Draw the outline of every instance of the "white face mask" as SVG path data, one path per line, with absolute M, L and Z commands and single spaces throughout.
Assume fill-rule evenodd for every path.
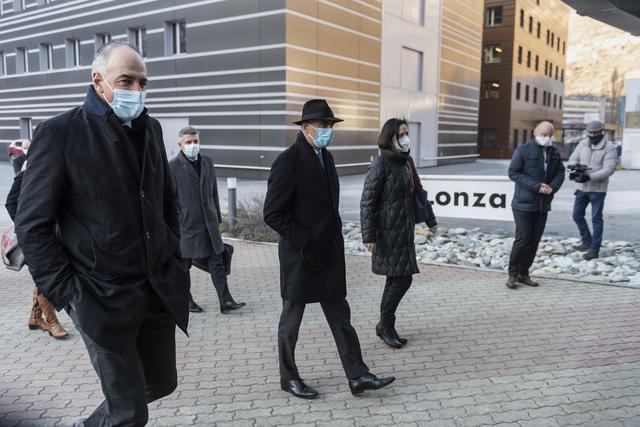
M 410 148 L 410 143 L 411 145 L 410 139 L 408 135 L 405 135 L 399 139 L 398 142 L 398 150 L 402 152 L 408 152 Z
M 199 151 L 199 144 L 195 144 L 193 143 L 191 144 L 187 144 L 183 146 L 183 151 L 184 153 L 189 159 L 194 160 L 197 158 Z
M 552 137 L 548 136 L 536 136 L 535 139 L 537 144 L 541 145 L 539 146 L 547 147 L 552 145 L 553 139 Z

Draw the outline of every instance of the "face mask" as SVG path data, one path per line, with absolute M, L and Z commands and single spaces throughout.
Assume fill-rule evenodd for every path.
M 408 135 L 405 135 L 399 139 L 398 142 L 398 151 L 403 152 L 408 152 L 410 149 L 410 139 Z
M 547 147 L 552 145 L 552 137 L 548 136 L 536 136 L 535 139 L 536 141 L 540 146 Z
M 26 155 L 28 154 L 28 149 L 23 149 L 23 154 Z
M 332 143 L 333 139 L 333 128 L 320 128 L 316 129 L 310 126 L 312 129 L 316 130 L 316 134 L 313 139 L 313 143 L 316 147 L 321 149 L 327 147 Z
M 604 135 L 596 135 L 598 136 L 589 137 L 589 140 L 592 145 L 596 145 L 601 142 L 604 137 Z
M 113 93 L 113 101 L 109 104 L 115 113 L 122 121 L 127 122 L 137 118 L 143 111 L 146 94 L 144 91 L 135 91 L 120 89 L 113 89 L 105 79 L 103 80 Z
M 194 160 L 197 158 L 199 151 L 199 144 L 186 144 L 188 145 L 184 145 L 183 150 L 184 153 L 189 159 Z

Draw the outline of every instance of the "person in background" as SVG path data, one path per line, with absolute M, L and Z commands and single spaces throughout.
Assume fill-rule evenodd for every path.
M 199 131 L 189 125 L 178 132 L 180 153 L 169 162 L 175 188 L 181 239 L 180 243 L 181 253 L 190 265 L 192 259 L 202 265 L 207 266 L 217 293 L 220 309 L 223 314 L 244 307 L 245 303 L 236 303 L 229 290 L 223 257 L 224 247 L 219 227 L 222 217 L 220 207 L 215 168 L 212 159 L 199 153 Z M 202 308 L 190 296 L 190 304 L 189 308 L 191 312 L 203 312 Z
M 579 251 L 587 251 L 582 257 L 586 260 L 598 258 L 603 236 L 603 208 L 608 186 L 609 178 L 615 171 L 618 163 L 618 154 L 615 145 L 605 137 L 603 125 L 600 121 L 592 121 L 587 126 L 587 138 L 580 142 L 569 158 L 569 165 L 582 164 L 589 168 L 581 175 L 580 188 L 575 191 L 575 198 L 573 210 L 573 219 L 577 225 L 582 243 L 574 248 Z M 591 203 L 592 233 L 585 219 L 585 210 Z
M 534 130 L 534 138 L 516 149 L 511 160 L 508 171 L 509 178 L 515 182 L 515 191 L 512 203 L 512 209 L 516 226 L 515 239 L 511 251 L 508 272 L 509 276 L 505 286 L 511 289 L 516 289 L 518 283 L 530 286 L 539 286 L 529 275 L 529 270 L 536 256 L 538 245 L 544 231 L 548 214 L 554 195 L 562 186 L 565 176 L 565 169 L 557 148 L 552 145 L 554 129 L 553 125 L 547 121 L 541 121 Z
M 280 284 L 283 307 L 278 328 L 278 345 L 281 388 L 297 397 L 310 399 L 318 396 L 318 392 L 306 384 L 300 377 L 294 355 L 300 327 L 306 305 L 310 303 L 320 303 L 334 338 L 352 395 L 358 395 L 367 390 L 382 388 L 393 382 L 395 378 L 379 378 L 371 373 L 363 361 L 359 339 L 351 323 L 350 307 L 346 299 L 346 272 L 342 223 L 339 213 L 339 184 L 337 171 L 332 154 L 327 149 L 333 140 L 333 125 L 342 120 L 335 117 L 325 99 L 314 99 L 304 103 L 301 120 L 295 122 L 300 128 L 294 143 L 277 157 L 272 165 L 264 207 L 264 222 L 280 235 L 278 250 L 280 265 Z
M 27 322 L 29 330 L 41 330 L 49 333 L 49 335 L 57 339 L 65 338 L 69 334 L 60 323 L 55 309 L 47 300 L 35 285 L 32 296 L 32 308 Z M 7 197 L 6 204 L 6 208 L 12 221 L 16 221 L 16 215 L 24 170 L 21 170 L 16 176 Z M 26 167 L 27 162 L 22 162 L 23 169 Z
M 396 310 L 412 283 L 412 275 L 419 272 L 417 264 L 414 241 L 415 229 L 415 195 L 422 187 L 409 152 L 410 148 L 409 129 L 406 120 L 391 118 L 382 127 L 378 142 L 380 154 L 372 163 L 366 176 L 360 204 L 360 213 L 363 241 L 368 250 L 372 252 L 372 273 L 387 276 L 380 307 L 380 320 L 376 327 L 376 334 L 388 345 L 394 348 L 400 348 L 408 342 L 399 336 L 395 328 Z M 437 223 L 431 209 L 427 224 L 432 232 L 436 233 Z
M 31 139 L 24 139 L 21 144 L 21 147 L 23 151 L 23 154 L 14 159 L 13 164 L 14 172 L 16 175 L 22 170 L 23 166 L 27 159 L 28 154 L 28 150 L 31 144 Z

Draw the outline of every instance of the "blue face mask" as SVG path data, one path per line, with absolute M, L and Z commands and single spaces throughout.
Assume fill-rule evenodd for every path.
M 327 147 L 332 143 L 333 139 L 333 128 L 319 128 L 317 129 L 312 126 L 309 126 L 316 131 L 316 135 L 313 139 L 313 143 L 316 147 L 321 149 Z
M 113 89 L 105 79 L 102 79 L 113 92 L 113 101 L 109 104 L 118 118 L 125 122 L 138 118 L 143 111 L 146 94 L 144 91 L 136 91 L 120 89 Z
M 189 159 L 194 160 L 197 158 L 199 151 L 199 144 L 194 144 L 193 142 L 192 144 L 188 144 L 184 145 L 183 150 L 184 153 Z

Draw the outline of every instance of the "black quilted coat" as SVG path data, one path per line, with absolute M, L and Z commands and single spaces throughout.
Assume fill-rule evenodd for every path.
M 414 241 L 415 224 L 414 199 L 414 187 L 409 155 L 404 153 L 386 150 L 382 150 L 381 155 L 375 159 L 369 169 L 366 177 L 360 206 L 361 210 L 361 228 L 364 243 L 376 243 L 376 250 L 373 254 L 372 261 L 372 273 L 389 276 L 408 276 L 419 272 L 417 265 Z

